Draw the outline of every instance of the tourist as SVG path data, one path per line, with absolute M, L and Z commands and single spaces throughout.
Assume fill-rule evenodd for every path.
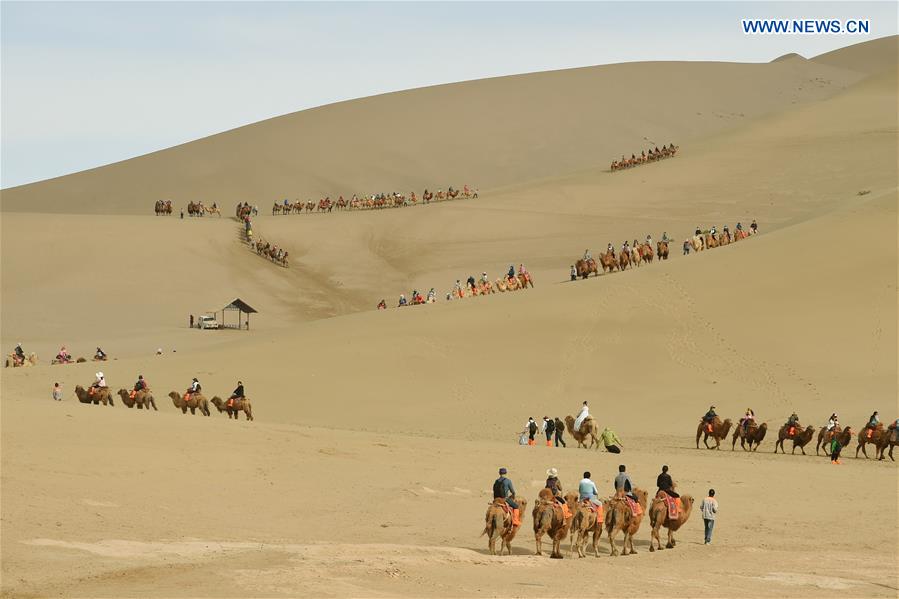
M 526 425 L 526 429 L 528 433 L 528 445 L 532 446 L 536 445 L 535 436 L 537 432 L 538 428 L 535 421 L 534 421 L 533 417 L 529 417 L 529 419 Z
M 621 452 L 623 445 L 615 432 L 606 427 L 601 434 L 601 439 L 605 448 L 608 452 L 617 454 Z
M 570 270 L 570 280 L 574 282 L 577 278 L 577 271 L 574 265 L 571 265 Z
M 657 478 L 657 482 L 658 492 L 663 492 L 671 498 L 677 498 L 680 496 L 674 490 L 674 484 L 672 478 L 668 472 L 668 465 L 662 465 L 662 471 Z
M 554 420 L 554 439 L 555 447 L 558 447 L 560 444 L 564 447 L 568 447 L 563 439 L 563 436 L 565 429 L 564 423 L 557 417 Z
M 544 416 L 543 421 L 541 427 L 541 432 L 545 433 L 546 441 L 546 446 L 551 448 L 552 444 L 551 440 L 555 428 L 555 424 L 553 420 L 548 418 L 548 416 Z
M 62 401 L 63 397 L 63 391 L 58 382 L 56 382 L 52 392 L 52 396 L 55 401 Z
M 711 544 L 711 539 L 718 509 L 718 503 L 715 497 L 715 489 L 709 489 L 708 496 L 703 501 L 701 505 L 701 512 L 704 523 L 705 537 L 704 544 Z
M 633 492 L 634 486 L 629 476 L 626 472 L 626 465 L 619 465 L 619 473 L 614 480 L 614 485 L 617 496 L 623 496 L 625 495 L 636 501 L 637 499 Z
M 512 522 L 513 526 L 521 526 L 519 505 L 515 499 L 515 491 L 511 480 L 506 477 L 507 469 L 503 467 L 499 469 L 499 478 L 494 481 L 493 488 L 493 495 L 494 499 L 499 498 L 503 499 L 509 506 L 512 510 Z
M 689 255 L 691 246 L 690 245 L 690 241 L 685 239 L 683 243 L 683 255 Z

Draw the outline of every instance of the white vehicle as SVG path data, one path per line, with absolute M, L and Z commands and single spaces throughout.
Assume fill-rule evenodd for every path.
M 220 325 L 216 320 L 215 316 L 211 315 L 203 315 L 198 318 L 197 324 L 197 328 L 202 329 L 219 329 Z

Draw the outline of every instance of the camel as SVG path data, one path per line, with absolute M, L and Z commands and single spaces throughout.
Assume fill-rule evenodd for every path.
M 704 242 L 701 236 L 695 234 L 690 241 L 692 248 L 694 252 L 699 252 L 705 250 Z
M 601 537 L 604 518 L 602 505 L 595 505 L 588 501 L 578 501 L 573 510 L 574 514 L 571 527 L 572 542 L 570 552 L 573 557 L 575 546 L 579 557 L 586 557 L 586 546 L 588 537 L 592 532 L 592 545 L 595 556 L 599 557 L 598 547 Z
M 211 206 L 213 207 L 204 207 L 205 212 L 208 214 L 216 214 L 220 217 L 222 216 L 221 213 L 220 209 L 216 206 Z
M 858 443 L 855 456 L 857 459 L 859 450 L 861 450 L 866 459 L 868 458 L 865 447 L 868 442 L 875 446 L 875 458 L 877 458 L 878 448 L 881 443 L 884 436 L 889 436 L 889 431 L 885 430 L 882 423 L 878 423 L 877 428 L 871 429 L 867 426 L 861 429 L 858 435 Z
M 721 440 L 725 439 L 729 432 L 732 425 L 731 419 L 725 419 L 723 424 L 717 416 L 711 424 L 701 420 L 697 429 L 696 436 L 696 448 L 699 449 L 699 445 L 700 437 L 703 437 L 703 441 L 707 449 L 712 449 L 707 442 L 709 435 L 713 437 L 716 443 L 715 449 L 720 449 L 720 444 Z
M 610 273 L 618 267 L 618 263 L 615 256 L 614 252 L 610 251 L 606 253 L 600 253 L 600 264 L 602 265 L 603 273 L 608 272 Z
M 774 452 L 776 453 L 779 446 L 783 454 L 785 451 L 783 444 L 784 440 L 789 439 L 793 440 L 793 449 L 791 453 L 795 453 L 795 450 L 798 446 L 801 450 L 803 455 L 806 455 L 804 451 L 804 447 L 811 439 L 814 435 L 814 426 L 808 426 L 804 431 L 800 431 L 798 427 L 790 427 L 794 429 L 792 437 L 789 432 L 786 424 L 781 427 L 778 433 L 778 439 L 776 443 Z
M 6 368 L 15 367 L 29 367 L 37 364 L 38 360 L 36 353 L 32 352 L 26 356 L 23 360 L 19 361 L 14 351 L 8 355 L 6 362 Z
M 852 428 L 848 426 L 841 431 L 832 431 L 829 433 L 825 434 L 825 439 L 821 444 L 821 449 L 824 449 L 825 453 L 828 457 L 832 455 L 830 448 L 831 442 L 835 438 L 840 445 L 841 449 L 847 446 L 851 442 L 853 435 Z M 818 448 L 816 445 L 816 456 L 818 453 Z
M 575 264 L 577 275 L 583 279 L 587 279 L 590 274 L 599 275 L 599 269 L 596 261 L 592 258 L 588 260 L 578 259 Z
M 588 448 L 585 442 L 588 436 L 591 438 L 589 449 L 594 447 L 598 450 L 600 446 L 598 432 L 598 425 L 592 416 L 588 416 L 581 424 L 579 431 L 574 431 L 575 418 L 569 415 L 565 419 L 566 426 L 569 433 L 578 443 L 578 448 L 583 447 Z
M 550 557 L 554 559 L 562 559 L 561 542 L 567 537 L 573 517 L 573 513 L 566 518 L 562 508 L 555 500 L 551 490 L 545 488 L 540 491 L 532 513 L 536 547 L 536 555 L 542 555 L 542 537 L 547 534 L 552 541 L 552 552 Z M 565 500 L 570 506 L 577 501 L 577 494 L 570 493 L 565 496 Z
M 105 387 L 95 389 L 92 394 L 89 389 L 84 388 L 80 385 L 76 385 L 75 389 L 75 393 L 80 403 L 92 404 L 96 405 L 100 404 L 114 406 L 112 395 L 109 389 Z
M 226 412 L 230 420 L 233 417 L 235 421 L 239 419 L 239 414 L 242 410 L 245 413 L 247 422 L 254 420 L 251 404 L 249 398 L 235 399 L 232 405 L 228 405 L 228 401 L 224 400 L 217 396 L 215 396 L 209 401 L 218 409 L 219 413 Z
M 642 261 L 651 264 L 653 261 L 654 256 L 653 251 L 651 247 L 648 243 L 645 243 L 640 246 L 640 253 Z
M 660 240 L 657 244 L 657 256 L 659 260 L 667 260 L 669 255 L 668 243 Z
M 134 393 L 134 397 L 132 398 L 130 393 L 124 389 L 119 389 L 117 393 L 120 397 L 123 404 L 129 408 L 133 408 L 135 405 L 139 409 L 144 409 L 144 406 L 149 411 L 151 405 L 154 411 L 158 411 L 153 396 L 147 391 L 139 391 Z
M 739 425 L 735 427 L 732 439 L 732 452 L 735 448 L 735 444 L 738 439 L 740 440 L 742 449 L 746 450 L 746 444 L 748 441 L 749 451 L 756 451 L 758 447 L 766 435 L 767 429 L 767 422 L 757 426 L 753 421 L 745 432 L 743 426 Z
M 892 461 L 896 461 L 893 455 L 893 448 L 897 445 L 899 445 L 899 431 L 891 425 L 887 430 L 884 435 L 881 436 L 880 441 L 877 445 L 877 449 L 879 452 L 879 460 L 884 460 L 887 447 L 889 450 L 888 455 Z
M 650 508 L 650 522 L 652 526 L 650 548 L 650 553 L 655 551 L 654 541 L 659 550 L 663 549 L 660 540 L 659 530 L 663 525 L 668 531 L 668 540 L 664 548 L 670 549 L 675 547 L 676 543 L 673 534 L 683 526 L 689 518 L 695 500 L 689 495 L 681 495 L 680 500 L 681 505 L 678 516 L 674 521 L 669 516 L 668 508 L 664 495 L 664 491 L 659 491 Z
M 495 498 L 488 508 L 485 519 L 485 527 L 481 535 L 488 535 L 488 549 L 492 555 L 496 555 L 495 546 L 497 539 L 501 539 L 500 556 L 506 551 L 511 555 L 511 542 L 522 525 L 513 525 L 511 512 L 503 508 L 507 505 L 505 500 L 501 498 Z M 520 515 L 526 514 L 527 499 L 518 499 Z
M 631 265 L 630 257 L 629 252 L 621 251 L 619 255 L 619 265 L 618 263 L 619 270 L 624 271 L 627 267 Z
M 532 288 L 534 287 L 533 278 L 530 273 L 521 273 L 517 276 L 521 290 L 527 289 L 528 285 Z
M 842 432 L 843 429 L 839 426 L 837 426 L 829 432 L 826 426 L 823 426 L 818 432 L 816 444 L 816 455 L 820 455 L 819 450 L 823 449 L 828 456 L 828 449 L 831 441 L 834 436 Z
M 206 416 L 210 416 L 210 411 L 208 405 L 208 400 L 200 393 L 195 393 L 191 394 L 190 399 L 186 400 L 184 396 L 177 392 L 173 391 L 168 394 L 176 408 L 181 410 L 184 415 L 189 408 L 192 415 L 196 414 L 196 410 L 199 409 L 201 414 Z
M 633 493 L 636 497 L 640 508 L 638 515 L 634 515 L 629 504 L 622 495 L 615 496 L 608 501 L 605 513 L 605 526 L 609 540 L 612 556 L 618 556 L 619 554 L 614 542 L 615 537 L 620 530 L 624 535 L 621 555 L 636 554 L 633 544 L 633 538 L 639 528 L 646 511 L 647 501 L 647 492 L 638 488 L 634 488 Z
M 715 248 L 719 246 L 720 242 L 710 234 L 706 234 L 704 239 L 705 247 L 709 249 Z

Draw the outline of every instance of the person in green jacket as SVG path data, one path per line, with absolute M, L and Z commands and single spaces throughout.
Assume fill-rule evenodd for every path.
M 611 453 L 620 453 L 623 445 L 616 433 L 607 427 L 606 427 L 600 435 L 606 450 Z

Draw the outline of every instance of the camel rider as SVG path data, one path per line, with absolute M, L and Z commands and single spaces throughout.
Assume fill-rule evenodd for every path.
M 880 424 L 879 418 L 879 414 L 876 410 L 871 416 L 867 424 L 868 428 L 876 428 L 878 424 Z
M 59 351 L 56 357 L 58 361 L 70 361 L 70 356 L 65 346 L 62 346 Z
M 757 233 L 758 226 L 756 221 L 754 218 L 750 226 L 750 228 L 753 233 Z
M 588 262 L 593 259 L 591 253 L 589 249 L 585 249 L 583 257 L 584 262 Z
M 677 498 L 680 496 L 674 490 L 674 484 L 672 478 L 668 472 L 668 465 L 662 465 L 662 471 L 657 478 L 657 482 L 658 492 L 663 492 L 671 498 Z
M 24 362 L 25 358 L 25 354 L 22 348 L 21 343 L 17 343 L 14 352 L 15 356 L 19 362 Z
M 529 274 L 527 269 L 520 262 L 518 272 L 519 275 L 524 275 L 526 279 L 529 279 Z
M 378 303 L 377 308 L 377 309 L 382 310 L 380 309 L 385 309 L 387 308 L 386 301 L 387 300 L 383 299 Z
M 646 236 L 646 244 L 650 245 L 651 246 L 653 245 L 653 241 L 651 235 L 652 234 L 650 234 Z
M 146 381 L 142 375 L 138 375 L 138 379 L 134 385 L 133 390 L 134 392 L 147 391 L 149 390 L 148 385 Z
M 436 292 L 435 288 L 431 288 L 428 293 L 427 296 L 428 301 L 431 302 L 436 301 Z
M 508 279 L 512 279 L 515 278 L 515 272 L 514 265 L 510 265 L 507 276 Z
M 751 408 L 747 408 L 746 412 L 740 423 L 743 429 L 744 433 L 748 432 L 751 425 L 755 419 L 754 412 Z
M 107 356 L 100 347 L 96 348 L 95 358 L 98 360 L 106 360 Z
M 737 231 L 741 231 L 743 230 L 741 222 L 737 222 L 735 228 Z
M 506 477 L 507 469 L 503 467 L 499 469 L 499 478 L 494 481 L 493 488 L 493 495 L 494 499 L 499 498 L 504 499 L 512 510 L 512 522 L 513 526 L 521 526 L 519 505 L 515 498 L 515 491 L 512 482 Z
M 729 236 L 729 229 L 727 225 L 724 225 L 723 230 L 724 235 L 725 233 L 725 237 Z
M 404 294 L 401 294 L 399 300 L 398 306 L 402 307 L 407 305 L 407 301 Z
M 713 422 L 718 416 L 715 411 L 715 406 L 710 406 L 709 410 L 703 417 L 703 423 L 709 424 Z
M 558 472 L 556 468 L 551 468 L 546 471 L 548 477 L 545 484 L 545 487 L 551 490 L 557 503 L 561 504 L 565 503 L 563 495 L 562 485 L 558 478 Z
M 792 413 L 787 422 L 786 425 L 788 428 L 792 427 L 796 429 L 800 429 L 799 418 L 796 412 Z
M 185 399 L 189 399 L 191 395 L 201 392 L 201 386 L 197 378 L 194 377 L 186 393 Z
M 471 274 L 467 280 L 467 285 L 470 289 L 474 289 L 476 286 L 476 281 L 472 274 Z
M 607 246 L 607 252 L 614 257 L 614 253 L 615 254 L 613 245 L 610 241 Z
M 669 237 L 667 236 L 667 232 L 663 232 L 662 239 L 661 237 L 661 242 L 665 243 L 669 243 L 670 241 Z
M 481 285 L 482 284 L 487 284 L 489 281 L 488 277 L 486 272 L 482 272 L 480 280 Z
M 619 465 L 619 473 L 614 480 L 614 485 L 617 496 L 623 496 L 625 495 L 636 501 L 637 499 L 633 492 L 634 486 L 628 474 L 627 475 L 625 465 Z
M 622 246 L 622 250 L 621 250 L 623 254 L 629 255 L 630 253 L 629 245 L 627 241 L 625 241 Z
M 589 471 L 583 473 L 583 477 L 578 486 L 579 501 L 584 502 L 588 502 L 596 506 L 601 505 L 601 501 L 598 496 L 598 491 L 595 484 L 591 479 L 591 474 Z
M 581 426 L 585 420 L 589 417 L 589 413 L 588 402 L 584 401 L 579 413 L 575 421 L 574 426 L 574 431 L 579 432 Z
M 702 233 L 700 226 L 695 229 L 695 236 L 700 236 Z
M 713 225 L 710 230 L 710 234 L 713 239 L 717 239 L 717 230 L 716 226 Z
M 632 247 L 635 249 L 639 248 L 640 245 L 638 240 L 636 237 L 633 241 L 633 243 Z
M 837 414 L 833 413 L 829 419 L 826 430 L 829 432 L 833 430 L 839 426 Z
M 90 393 L 91 395 L 98 390 L 103 388 L 107 388 L 107 384 L 105 379 L 105 375 L 101 372 L 97 372 L 95 375 L 95 381 L 91 386 Z
M 238 385 L 236 389 L 232 393 L 228 400 L 228 406 L 233 406 L 235 400 L 241 400 L 245 399 L 244 391 L 244 387 L 242 381 L 238 381 Z

